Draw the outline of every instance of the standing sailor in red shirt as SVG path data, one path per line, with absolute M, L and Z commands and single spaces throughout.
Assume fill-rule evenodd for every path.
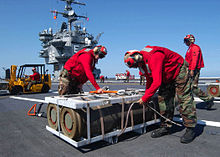
M 140 79 L 140 85 L 144 85 L 145 83 L 145 78 L 144 73 L 143 75 L 141 71 L 139 71 Z
M 104 58 L 107 53 L 107 49 L 104 46 L 100 45 L 92 49 L 86 48 L 83 49 L 79 51 L 70 58 L 65 64 L 63 69 L 60 74 L 60 80 L 58 90 L 60 95 L 70 94 L 74 94 L 78 93 L 82 91 L 82 85 L 89 80 L 95 88 L 97 91 L 97 93 L 103 93 L 103 89 L 100 88 L 96 81 L 92 72 L 93 71 L 98 60 Z
M 155 46 L 146 46 L 142 51 L 135 50 L 131 50 L 126 53 L 124 59 L 125 64 L 130 68 L 139 68 L 142 74 L 144 74 L 147 80 L 145 93 L 143 97 L 139 101 L 140 104 L 143 105 L 149 101 L 150 99 L 156 92 L 159 88 L 158 96 L 158 100 L 160 109 L 160 113 L 167 118 L 171 120 L 173 119 L 174 111 L 174 101 L 175 93 L 177 93 L 178 100 L 180 104 L 180 114 L 183 119 L 183 123 L 187 129 L 185 133 L 180 140 L 181 143 L 187 143 L 192 142 L 195 137 L 195 127 L 197 122 L 196 109 L 195 102 L 194 104 L 192 95 L 191 86 L 191 81 L 188 74 L 187 62 L 178 54 L 166 48 Z M 154 138 L 160 137 L 169 133 L 172 124 L 168 122 L 161 118 L 161 127 L 157 129 L 152 132 L 151 137 Z
M 127 69 L 126 72 L 126 81 L 124 82 L 129 82 L 130 74 L 130 73 Z
M 195 39 L 195 38 L 193 35 L 189 34 L 188 36 L 187 34 L 185 38 L 184 36 L 184 43 L 189 47 L 187 51 L 185 56 L 185 60 L 189 63 L 189 74 L 192 79 L 192 89 L 194 94 L 207 103 L 207 109 L 212 109 L 210 108 L 214 105 L 213 101 L 214 99 L 213 97 L 208 95 L 204 92 L 198 87 L 198 83 L 200 74 L 200 69 L 204 67 L 203 56 L 202 57 L 202 52 L 199 46 L 195 44 L 194 45 Z
M 102 74 L 100 77 L 100 83 L 104 83 L 104 76 Z

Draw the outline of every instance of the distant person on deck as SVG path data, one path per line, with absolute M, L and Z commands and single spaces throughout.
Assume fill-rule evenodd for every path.
M 38 83 L 36 82 L 40 81 L 40 75 L 36 70 L 36 68 L 32 68 L 32 70 L 33 74 L 31 75 L 29 75 L 30 79 L 30 82 L 29 82 L 27 87 L 27 91 L 29 91 L 32 85 Z M 26 75 L 24 76 L 28 76 L 28 75 Z
M 101 75 L 100 78 L 100 83 L 104 83 L 104 79 L 105 79 L 103 75 Z
M 198 83 L 200 74 L 200 69 L 204 67 L 204 63 L 201 49 L 198 45 L 194 44 L 195 40 L 195 37 L 191 34 L 187 35 L 184 38 L 184 43 L 189 47 L 187 51 L 185 56 L 185 60 L 188 62 L 189 66 L 189 74 L 192 79 L 192 87 L 193 93 L 201 99 L 206 102 L 207 106 L 207 109 L 212 109 L 210 108 L 214 105 L 213 101 L 214 99 L 213 97 L 208 95 L 204 92 L 198 87 Z
M 140 71 L 139 70 L 140 80 L 140 85 L 145 85 L 145 78 L 144 74 Z
M 126 81 L 124 82 L 129 82 L 130 74 L 130 73 L 127 69 L 126 72 Z

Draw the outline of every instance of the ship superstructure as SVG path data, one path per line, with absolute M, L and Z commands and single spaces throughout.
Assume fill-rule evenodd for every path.
M 51 11 L 54 15 L 54 19 L 55 17 L 56 19 L 58 14 L 62 15 L 65 18 L 67 18 L 68 22 L 63 22 L 59 30 L 55 33 L 54 34 L 52 28 L 46 29 L 39 33 L 39 40 L 42 41 L 42 45 L 43 49 L 40 52 L 40 57 L 45 58 L 46 65 L 47 64 L 52 64 L 54 67 L 54 79 L 58 79 L 60 71 L 61 71 L 65 63 L 73 54 L 77 52 L 81 49 L 87 47 L 93 48 L 97 44 L 100 37 L 102 33 L 100 33 L 94 40 L 94 36 L 92 34 L 88 33 L 85 27 L 82 28 L 78 21 L 79 21 L 80 18 L 87 19 L 89 18 L 85 16 L 77 15 L 75 12 L 72 8 L 72 4 L 79 5 L 86 5 L 83 3 L 77 2 L 74 0 L 60 0 L 66 2 L 66 5 L 64 11 L 65 12 Z M 94 73 L 97 77 L 99 76 L 101 72 L 99 69 L 95 69 Z

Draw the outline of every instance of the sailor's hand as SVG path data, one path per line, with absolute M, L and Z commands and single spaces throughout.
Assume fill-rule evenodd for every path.
M 194 71 L 192 70 L 190 70 L 190 76 L 193 77 L 194 75 Z
M 101 88 L 97 90 L 97 93 L 101 94 L 102 93 L 105 91 Z
M 141 99 L 139 99 L 138 102 L 140 105 L 144 105 L 144 101 Z

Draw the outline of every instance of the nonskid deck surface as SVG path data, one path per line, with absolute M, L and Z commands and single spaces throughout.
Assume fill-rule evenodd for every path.
M 0 132 L 0 156 L 4 157 L 13 156 L 70 156 L 117 156 L 121 157 L 126 156 L 147 156 L 151 157 L 160 156 L 167 156 L 171 157 L 182 156 L 198 156 L 203 157 L 210 156 L 217 157 L 219 153 L 220 129 L 218 125 L 220 121 L 220 106 L 218 100 L 215 101 L 215 105 L 212 110 L 208 111 L 205 108 L 205 103 L 197 101 L 197 110 L 198 120 L 204 120 L 210 122 L 215 122 L 216 125 L 209 126 L 210 123 L 197 125 L 197 137 L 191 144 L 184 145 L 179 142 L 180 135 L 181 137 L 184 132 L 184 128 L 180 127 L 174 126 L 172 134 L 156 139 L 152 139 L 150 136 L 151 131 L 157 126 L 148 127 L 147 133 L 142 135 L 131 132 L 123 135 L 119 138 L 119 143 L 112 145 L 102 141 L 91 144 L 78 149 L 54 136 L 44 128 L 47 124 L 47 118 L 35 117 L 31 117 L 26 114 L 30 107 L 39 101 L 43 101 L 45 97 L 57 96 L 57 85 L 52 85 L 52 92 L 44 94 L 30 94 L 15 96 L 0 96 L 0 123 L 1 127 Z M 127 84 L 121 85 L 109 85 L 110 90 L 116 90 L 130 88 L 140 88 L 144 89 L 146 87 L 143 86 Z M 46 105 L 43 105 L 41 111 L 46 112 Z M 84 86 L 84 91 L 88 91 L 90 89 L 86 86 Z M 175 112 L 177 119 L 179 113 Z

